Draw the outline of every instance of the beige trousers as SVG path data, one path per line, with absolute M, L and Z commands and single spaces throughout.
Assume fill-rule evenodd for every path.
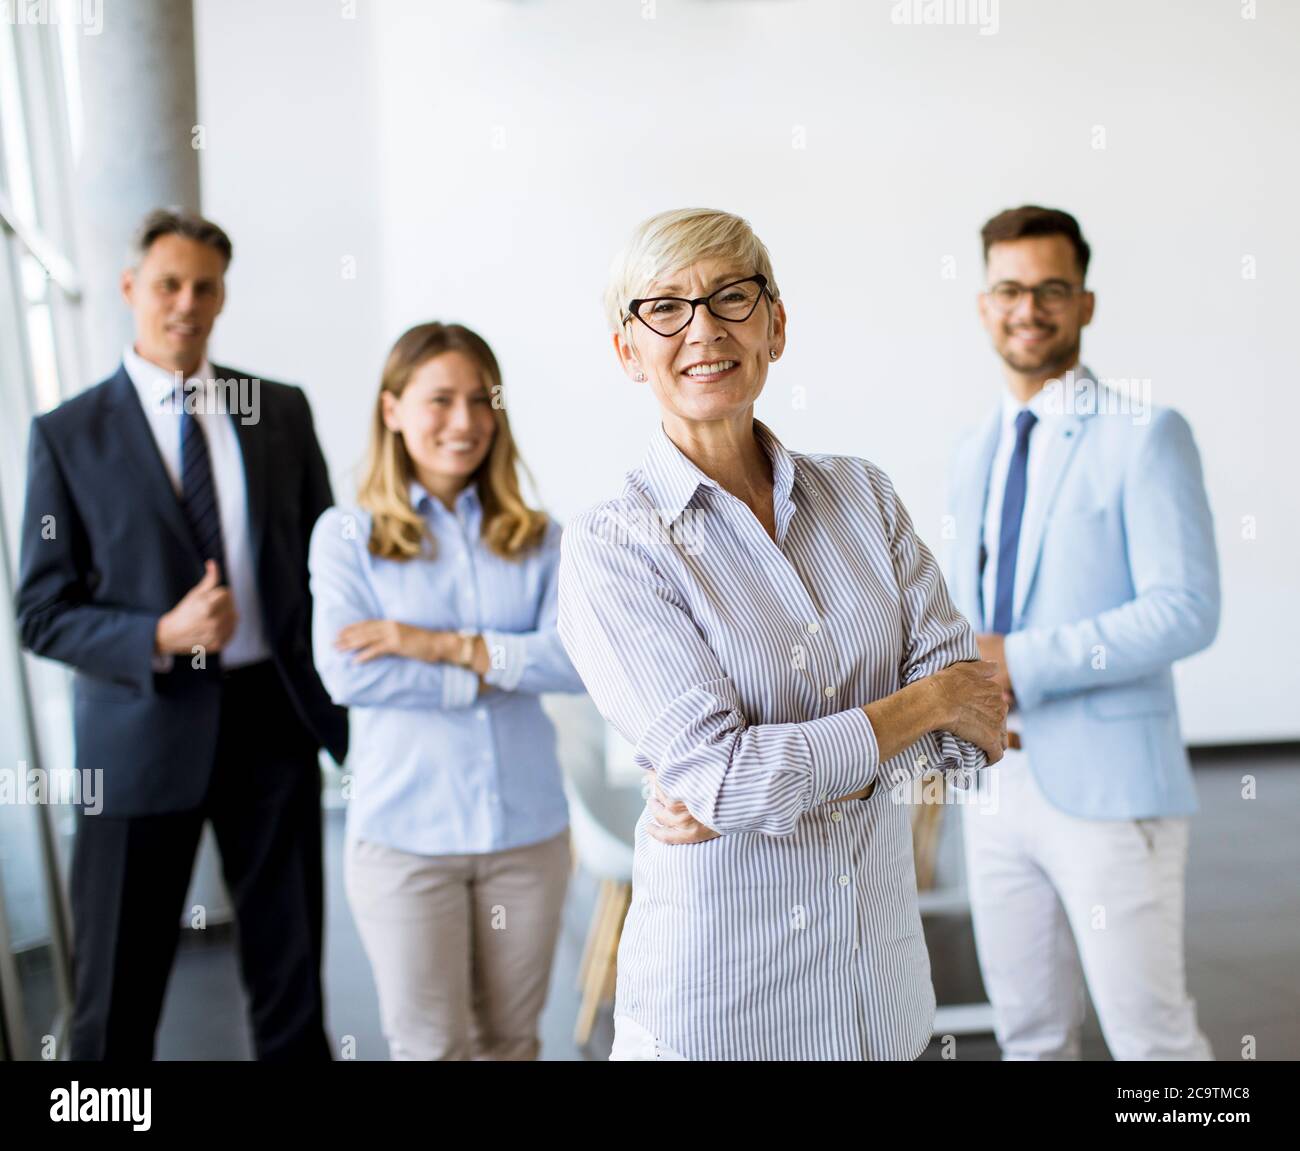
M 535 1060 L 540 1048 L 536 1025 L 545 1001 L 570 869 L 569 831 L 546 841 L 501 852 L 473 855 L 421 856 L 362 841 L 348 842 L 344 870 L 346 893 L 377 984 L 383 1030 L 394 1060 Z

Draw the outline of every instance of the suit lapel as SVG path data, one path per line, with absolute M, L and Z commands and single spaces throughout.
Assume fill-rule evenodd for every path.
M 983 522 L 992 465 L 999 438 L 1001 420 L 999 407 L 985 423 L 973 441 L 972 463 L 962 478 L 961 505 L 959 512 L 959 523 L 967 526 L 965 531 L 959 531 L 960 542 L 957 561 L 961 582 L 961 600 L 976 632 L 983 631 L 984 607 L 982 597 L 982 575 L 981 550 L 983 546 Z
M 196 546 L 158 449 L 157 443 L 134 386 L 125 369 L 122 365 L 110 384 L 110 405 L 115 415 L 114 424 L 117 435 L 115 442 L 116 454 L 122 462 L 124 471 L 134 477 L 161 519 L 173 533 L 186 552 L 201 566 Z
M 1086 421 L 1073 413 L 1078 410 L 1077 391 L 1068 397 L 1067 414 L 1052 424 L 1052 434 L 1037 482 L 1040 491 L 1029 499 L 1022 525 L 1013 599 L 1013 618 L 1018 620 L 1022 616 L 1038 567 L 1046 520 L 1059 491 L 1062 480 L 1085 432 Z M 1076 390 L 1080 381 L 1092 378 L 1086 367 L 1082 367 L 1075 381 Z
M 266 521 L 268 452 L 267 440 L 271 431 L 262 401 L 265 397 L 258 394 L 255 422 L 245 423 L 238 412 L 232 411 L 228 417 L 234 426 L 243 461 L 250 535 L 255 572 L 260 571 L 260 561 Z M 220 380 L 228 380 L 240 378 L 232 370 L 212 365 L 214 377 Z

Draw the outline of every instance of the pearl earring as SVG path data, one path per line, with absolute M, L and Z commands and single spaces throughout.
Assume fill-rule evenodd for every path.
M 775 349 L 771 349 L 769 352 L 770 360 L 775 362 L 777 359 L 777 353 Z

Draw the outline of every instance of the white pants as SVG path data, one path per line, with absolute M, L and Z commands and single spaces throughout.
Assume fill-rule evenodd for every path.
M 627 1015 L 615 1015 L 615 1034 L 610 1057 L 610 1061 L 685 1061 L 686 1057 L 660 1041 L 647 1029 Z
M 1187 818 L 1099 820 L 1074 817 L 1052 806 L 1037 786 L 1024 752 L 1010 751 L 990 771 L 1000 773 L 989 803 L 962 806 L 968 882 L 981 973 L 994 1010 L 996 1035 L 1005 1059 L 1078 1059 L 1086 980 L 1110 1052 L 1116 1060 L 1212 1060 L 1208 1040 L 1197 1027 L 1195 1005 L 1185 988 L 1183 940 L 1184 888 L 1189 827 Z

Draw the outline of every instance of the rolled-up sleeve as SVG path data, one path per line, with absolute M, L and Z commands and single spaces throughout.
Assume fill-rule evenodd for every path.
M 884 471 L 868 464 L 868 471 L 884 521 L 899 593 L 904 646 L 899 676 L 901 687 L 919 681 L 957 662 L 980 659 L 978 646 L 968 621 L 954 607 L 934 555 L 914 531 L 910 516 Z M 882 766 L 881 775 L 890 787 L 935 769 L 947 773 L 955 787 L 965 789 L 973 785 L 974 773 L 987 765 L 987 756 L 978 746 L 944 731 L 930 733 Z
M 778 837 L 793 834 L 798 820 L 813 807 L 866 787 L 875 779 L 880 757 L 872 725 L 861 707 L 800 723 L 750 724 L 743 713 L 737 688 L 701 635 L 682 597 L 630 532 L 618 528 L 613 511 L 601 506 L 573 520 L 564 531 L 559 579 L 558 630 L 565 648 L 602 715 L 633 745 L 639 766 L 654 770 L 664 793 L 684 803 L 695 820 L 721 833 L 750 831 Z
M 313 599 L 312 634 L 314 662 L 321 680 L 335 705 L 350 707 L 361 706 L 456 709 L 469 707 L 478 698 L 478 677 L 470 670 L 446 663 L 433 663 L 387 655 L 362 663 L 334 645 L 341 630 L 351 624 L 386 617 L 364 569 L 363 554 L 369 527 L 356 515 L 332 507 L 323 513 L 312 532 L 309 553 L 310 586 Z

